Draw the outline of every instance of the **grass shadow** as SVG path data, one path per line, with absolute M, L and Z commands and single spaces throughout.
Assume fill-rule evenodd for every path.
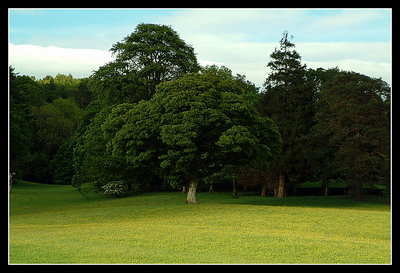
M 219 203 L 229 204 L 244 205 L 267 206 L 276 206 L 299 207 L 337 208 L 350 209 L 358 208 L 357 209 L 365 208 L 366 209 L 374 209 L 389 210 L 390 206 L 383 196 L 365 195 L 363 201 L 355 201 L 352 197 L 345 195 L 317 196 L 292 196 L 280 198 L 270 196 L 266 197 L 262 197 L 253 193 L 238 193 L 238 198 L 232 198 L 231 193 L 226 192 L 224 193 L 213 193 L 209 195 L 216 194 L 220 196 L 211 199 L 219 200 Z M 202 194 L 201 198 L 207 198 L 206 194 Z M 222 194 L 225 198 L 220 198 Z

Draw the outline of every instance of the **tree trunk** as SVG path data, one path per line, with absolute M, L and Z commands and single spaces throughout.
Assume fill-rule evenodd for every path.
M 14 178 L 13 178 L 15 174 L 15 172 L 13 172 L 9 174 L 9 193 L 13 192 L 12 191 L 12 187 L 13 181 Z
M 235 179 L 233 182 L 233 187 L 232 196 L 233 198 L 237 198 L 237 183 Z
M 187 193 L 186 186 L 182 186 L 182 192 L 180 193 L 185 194 Z
M 9 193 L 13 192 L 12 191 L 12 178 L 9 178 Z
M 322 188 L 323 194 L 324 196 L 328 196 L 328 180 L 323 178 L 322 181 Z
M 210 193 L 214 192 L 213 187 L 212 183 L 211 185 L 210 183 L 209 192 Z
M 295 196 L 296 196 L 297 186 L 296 182 L 294 183 L 293 184 L 292 191 L 292 195 Z
M 261 195 L 262 197 L 266 197 L 267 195 L 267 187 L 265 183 L 262 183 L 261 188 Z
M 362 201 L 363 197 L 363 187 L 362 174 L 360 174 L 357 181 L 356 182 L 354 186 L 354 192 L 355 200 L 358 201 Z
M 284 173 L 282 172 L 280 172 L 279 177 L 279 183 L 278 188 L 277 197 L 282 198 L 280 197 L 284 197 L 284 188 L 285 184 Z
M 196 195 L 196 189 L 198 184 L 198 180 L 192 178 L 190 182 L 189 183 L 189 187 L 187 193 L 187 197 L 186 202 L 187 204 L 191 204 L 198 203 L 198 201 Z

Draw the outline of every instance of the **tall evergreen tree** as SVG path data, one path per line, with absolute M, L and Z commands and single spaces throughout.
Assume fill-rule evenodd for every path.
M 294 49 L 295 45 L 289 40 L 293 37 L 288 37 L 288 32 L 285 31 L 280 42 L 280 47 L 270 55 L 271 59 L 267 66 L 271 71 L 264 84 L 265 90 L 260 99 L 259 110 L 262 115 L 270 117 L 278 125 L 283 141 L 282 152 L 271 169 L 270 175 L 279 177 L 279 182 L 277 183 L 276 196 L 281 197 L 285 196 L 285 179 L 288 178 L 294 188 L 298 184 L 307 173 L 307 164 L 304 155 L 302 136 L 306 135 L 313 124 L 315 91 L 307 80 L 307 73 L 306 66 L 301 64 L 301 58 L 298 52 Z

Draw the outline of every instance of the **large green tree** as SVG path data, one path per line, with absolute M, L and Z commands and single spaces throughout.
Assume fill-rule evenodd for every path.
M 341 172 L 338 163 L 335 159 L 335 155 L 338 150 L 337 145 L 329 145 L 329 139 L 332 135 L 332 131 L 326 130 L 326 124 L 323 122 L 316 122 L 310 130 L 309 134 L 304 137 L 305 143 L 306 158 L 312 168 L 312 170 L 315 180 L 322 180 L 322 194 L 327 196 L 328 194 L 329 183 L 330 179 L 335 179 L 340 178 Z M 339 71 L 338 67 L 326 70 L 319 68 L 317 69 L 308 69 L 307 73 L 309 80 L 313 82 L 316 90 L 317 97 L 315 105 L 316 105 L 316 110 L 324 106 L 324 92 L 321 92 L 321 89 L 327 81 L 332 80 Z
M 136 102 L 142 99 L 149 100 L 154 93 L 157 85 L 162 82 L 171 80 L 182 76 L 187 73 L 196 72 L 200 69 L 192 46 L 186 44 L 170 26 L 154 24 L 138 24 L 134 32 L 127 36 L 120 42 L 115 43 L 110 50 L 115 58 L 115 60 L 101 67 L 92 75 L 95 85 L 95 90 L 98 96 L 102 97 L 113 103 L 132 102 Z
M 129 185 L 138 184 L 142 187 L 149 184 L 143 177 L 153 177 L 151 171 L 144 173 L 140 179 L 142 169 L 134 168 L 132 164 L 125 165 L 126 162 L 130 163 L 131 157 L 122 157 L 117 151 L 113 151 L 112 138 L 121 124 L 121 118 L 127 110 L 137 103 L 139 108 L 147 104 L 143 101 L 151 99 L 155 91 L 156 86 L 162 82 L 171 80 L 182 76 L 186 73 L 199 71 L 199 66 L 193 48 L 185 43 L 173 29 L 169 26 L 153 24 L 139 24 L 131 34 L 127 36 L 120 42 L 115 43 L 111 49 L 115 60 L 99 68 L 90 78 L 87 85 L 95 99 L 87 106 L 77 138 L 77 146 L 74 153 L 74 164 L 76 172 L 74 179 L 74 185 L 78 186 L 86 182 L 93 182 L 98 188 L 108 182 L 119 179 L 125 180 Z M 134 117 L 140 117 L 146 112 L 144 108 L 135 113 Z
M 147 102 L 142 102 L 125 114 L 124 123 L 113 139 L 114 153 L 125 155 L 129 162 L 138 167 L 143 166 L 143 162 L 157 162 L 156 166 L 145 164 L 157 168 L 158 163 L 161 177 L 175 188 L 188 186 L 187 203 L 197 203 L 196 190 L 198 183 L 202 182 L 211 183 L 219 179 L 223 176 L 234 176 L 234 166 L 249 164 L 253 161 L 259 161 L 266 164 L 270 161 L 280 148 L 280 136 L 276 126 L 270 119 L 260 117 L 255 108 L 245 100 L 243 91 L 233 80 L 225 80 L 207 75 L 191 74 L 178 79 L 160 84 L 153 98 Z
M 335 148 L 335 166 L 339 169 L 341 174 L 349 183 L 352 189 L 356 200 L 362 200 L 363 194 L 363 185 L 380 183 L 390 187 L 390 88 L 386 82 L 357 73 L 344 71 L 336 71 L 322 85 L 318 103 L 318 110 L 316 114 L 316 119 L 318 123 L 319 136 L 327 136 L 326 147 Z
M 304 156 L 304 144 L 302 137 L 308 134 L 309 130 L 313 125 L 315 90 L 307 79 L 307 73 L 306 66 L 301 63 L 301 58 L 298 52 L 294 49 L 295 45 L 291 42 L 287 32 L 284 32 L 279 48 L 276 48 L 270 56 L 271 60 L 268 64 L 270 72 L 265 82 L 265 91 L 261 96 L 258 106 L 259 111 L 261 114 L 270 118 L 278 125 L 283 141 L 283 145 L 281 154 L 274 162 L 270 175 L 279 177 L 276 193 L 277 197 L 283 197 L 285 192 L 285 178 L 288 178 L 293 187 L 307 175 L 307 163 Z

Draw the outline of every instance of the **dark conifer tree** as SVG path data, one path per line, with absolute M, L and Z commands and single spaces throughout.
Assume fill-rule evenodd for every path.
M 324 146 L 334 148 L 334 154 L 335 168 L 348 183 L 356 200 L 363 200 L 363 186 L 367 185 L 382 184 L 389 188 L 390 184 L 390 88 L 386 82 L 353 72 L 341 71 L 336 71 L 323 83 L 319 97 L 316 118 L 318 130 L 317 136 L 327 136 Z
M 271 175 L 277 176 L 275 182 L 277 179 L 275 195 L 282 198 L 285 194 L 285 179 L 288 178 L 291 185 L 295 190 L 297 184 L 309 173 L 306 161 L 304 155 L 304 144 L 302 139 L 309 131 L 313 124 L 314 108 L 314 89 L 307 79 L 307 73 L 306 66 L 301 63 L 301 58 L 298 52 L 294 50 L 295 45 L 289 40 L 293 37 L 288 37 L 288 32 L 284 31 L 283 37 L 280 41 L 280 46 L 270 55 L 271 60 L 268 64 L 270 72 L 264 84 L 265 90 L 260 99 L 259 108 L 260 113 L 273 119 L 278 126 L 283 140 L 283 147 L 280 155 L 271 169 Z

